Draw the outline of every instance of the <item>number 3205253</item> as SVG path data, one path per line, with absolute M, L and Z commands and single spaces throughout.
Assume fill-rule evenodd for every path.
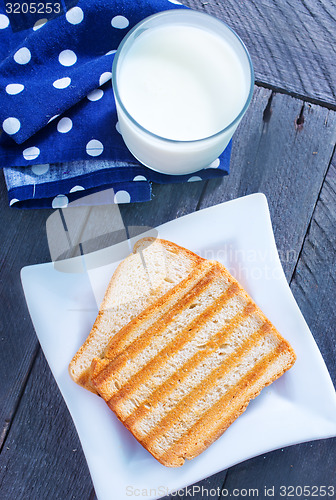
M 6 13 L 11 14 L 28 14 L 26 13 L 35 14 L 57 14 L 61 12 L 61 3 L 55 2 L 57 3 L 49 2 L 44 3 L 42 2 L 25 2 L 21 3 L 17 2 L 11 3 L 13 2 L 7 2 L 5 5 L 6 9 Z

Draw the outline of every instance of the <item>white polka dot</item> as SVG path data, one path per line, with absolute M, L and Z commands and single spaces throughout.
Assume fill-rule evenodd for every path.
M 61 78 L 53 82 L 53 86 L 58 89 L 63 89 L 69 86 L 71 82 L 71 79 L 68 77 L 63 77 L 65 78 Z
M 15 198 L 14 197 L 11 201 L 10 199 L 9 205 L 11 206 L 16 203 L 20 201 L 19 200 Z
M 188 181 L 189 182 L 201 181 L 202 179 L 201 177 L 197 176 L 193 176 L 189 178 Z
M 47 23 L 48 19 L 47 18 L 43 18 L 38 20 L 37 20 L 34 25 L 33 28 L 34 32 L 35 31 L 39 29 L 45 25 Z
M 88 155 L 93 156 L 98 156 L 103 153 L 104 148 L 103 144 L 99 141 L 94 139 L 88 142 L 86 146 L 86 151 Z
M 105 54 L 106 56 L 111 55 L 115 53 L 116 53 L 116 49 L 114 49 L 109 51 Z
M 31 58 L 31 54 L 28 48 L 27 47 L 23 47 L 17 51 L 13 56 L 16 63 L 23 65 L 28 63 L 29 62 Z
M 101 89 L 96 89 L 92 91 L 87 95 L 87 98 L 91 101 L 96 101 L 102 98 L 104 94 L 104 91 Z
M 218 168 L 220 164 L 220 161 L 218 157 L 216 160 L 215 160 L 206 167 L 207 168 Z
M 138 175 L 134 177 L 133 180 L 134 181 L 145 181 L 147 180 L 145 176 L 141 175 Z
M 180 1 L 176 0 L 169 0 L 170 3 L 178 5 L 182 5 L 182 3 Z
M 112 78 L 112 73 L 110 72 L 105 72 L 100 76 L 99 81 L 99 86 L 103 85 L 105 83 Z
M 78 185 L 74 186 L 74 187 L 70 189 L 70 193 L 75 193 L 73 192 L 81 191 L 85 190 L 85 188 L 79 185 Z
M 24 89 L 24 85 L 22 84 L 17 84 L 13 83 L 15 84 L 8 84 L 6 87 L 6 92 L 11 95 L 16 95 L 23 91 Z
M 119 192 L 118 190 L 114 196 L 114 202 L 118 204 L 119 203 L 130 203 L 131 199 L 130 195 L 127 191 L 123 190 L 120 190 Z
M 33 165 L 31 168 L 32 172 L 36 175 L 42 175 L 48 171 L 49 169 L 49 164 L 39 164 L 37 165 Z
M 4 14 L 0 14 L 0 29 L 4 29 L 8 27 L 9 25 L 9 18 L 5 15 Z
M 78 24 L 82 22 L 84 17 L 84 14 L 81 8 L 79 7 L 72 7 L 66 14 L 66 19 L 69 23 L 74 25 Z
M 120 125 L 119 126 L 119 122 L 118 120 L 115 126 L 116 129 L 119 134 L 121 134 Z
M 62 133 L 66 133 L 70 131 L 72 128 L 73 124 L 71 119 L 67 117 L 64 117 L 58 122 L 57 127 L 58 132 Z
M 71 66 L 76 63 L 77 59 L 77 55 L 72 50 L 68 50 L 68 49 L 61 52 L 60 53 L 58 59 L 61 65 L 66 66 Z
M 28 147 L 30 148 L 26 148 L 23 152 L 23 157 L 27 160 L 33 160 L 37 158 L 39 156 L 40 152 L 39 148 L 35 147 Z
M 4 120 L 2 125 L 3 129 L 7 134 L 12 135 L 18 132 L 21 126 L 20 122 L 17 118 L 13 117 L 10 117 Z
M 56 209 L 61 208 L 66 208 L 68 205 L 69 201 L 67 196 L 60 194 L 55 197 L 52 202 L 52 208 Z
M 59 115 L 58 113 L 57 115 L 55 115 L 49 119 L 47 123 L 49 123 L 56 119 Z
M 128 28 L 129 23 L 128 19 L 126 17 L 119 15 L 116 16 L 111 19 L 111 23 L 112 27 L 120 29 L 125 29 L 127 26 Z

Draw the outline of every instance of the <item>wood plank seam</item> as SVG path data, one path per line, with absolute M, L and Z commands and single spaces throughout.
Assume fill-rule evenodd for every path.
M 94 487 L 93 487 L 88 498 L 88 500 L 97 500 L 97 497 L 96 496 Z
M 289 281 L 289 286 L 291 285 L 295 275 L 297 268 L 298 264 L 300 260 L 305 243 L 307 239 L 316 210 L 316 208 L 319 202 L 321 197 L 321 193 L 325 183 L 326 178 L 331 167 L 332 162 L 333 158 L 336 153 L 336 144 L 335 142 L 334 147 L 332 153 L 329 160 L 328 166 L 322 181 L 318 195 L 316 199 L 309 223 L 307 227 L 297 259 L 291 275 Z
M 331 110 L 336 111 L 336 103 L 329 102 L 322 99 L 315 98 L 312 96 L 308 96 L 299 92 L 297 92 L 285 89 L 276 85 L 267 83 L 260 79 L 256 78 L 255 83 L 256 86 L 270 90 L 277 94 L 289 95 L 290 96 L 308 103 L 314 104 Z
M 0 437 L 0 455 L 4 447 L 11 428 L 13 422 L 21 401 L 22 396 L 24 392 L 37 357 L 41 348 L 39 343 L 36 341 L 36 348 L 32 358 L 31 362 L 23 380 L 22 385 L 18 394 L 11 414 L 6 422 L 7 425 L 3 428 Z
M 195 211 L 196 212 L 200 210 L 200 205 L 201 207 L 202 200 L 205 194 L 209 181 L 210 180 L 206 180 L 204 183 L 204 185 L 199 197 L 199 199 L 196 206 Z
M 336 92 L 335 87 L 332 54 L 328 48 L 333 46 L 335 41 L 335 32 L 333 28 L 336 17 L 335 3 L 330 0 L 325 0 L 317 2 L 298 0 L 280 3 L 275 0 L 265 0 L 258 2 L 251 0 L 244 2 L 209 0 L 183 0 L 184 4 L 189 7 L 210 14 L 226 22 L 241 36 L 249 50 L 255 67 L 255 82 L 259 85 L 331 109 L 336 110 Z

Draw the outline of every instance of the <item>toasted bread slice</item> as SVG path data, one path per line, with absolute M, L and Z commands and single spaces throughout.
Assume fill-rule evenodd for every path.
M 124 327 L 111 339 L 103 358 L 94 360 L 91 369 L 91 383 L 117 416 L 147 450 L 165 466 L 181 466 L 185 460 L 196 457 L 224 432 L 227 428 L 246 408 L 250 400 L 292 366 L 296 358 L 293 350 L 244 290 L 222 265 L 216 262 L 201 260 L 193 272 L 163 296 L 155 301 Z
M 97 318 L 87 339 L 73 358 L 69 366 L 69 372 L 74 381 L 91 391 L 96 392 L 90 383 L 89 369 L 94 358 L 102 356 L 111 338 L 132 319 L 190 274 L 199 264 L 203 259 L 192 252 L 162 239 L 144 238 L 137 242 L 133 249 L 133 253 L 120 263 L 112 277 L 99 310 Z

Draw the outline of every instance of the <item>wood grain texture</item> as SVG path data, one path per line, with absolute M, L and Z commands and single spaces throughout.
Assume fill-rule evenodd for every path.
M 335 161 L 328 172 L 317 204 L 314 210 L 335 141 L 335 113 L 314 105 L 303 104 L 300 100 L 259 88 L 255 93 L 253 103 L 235 138 L 231 175 L 221 180 L 169 186 L 154 186 L 154 201 L 121 208 L 121 214 L 126 225 L 154 226 L 204 207 L 260 190 L 268 196 L 276 239 L 287 277 L 297 300 L 315 337 L 335 381 L 335 242 Z M 0 184 L 1 295 L 0 402 L 0 425 L 3 447 L 0 456 L 0 499 L 72 499 L 94 500 L 95 496 L 84 457 L 68 412 L 39 348 L 24 300 L 19 275 L 20 269 L 25 265 L 49 261 L 49 253 L 45 233 L 45 222 L 51 211 L 19 211 L 9 207 L 2 178 Z M 217 16 L 233 27 L 246 43 L 253 59 L 257 79 L 260 84 L 336 108 L 335 75 L 335 3 L 330 0 L 225 0 L 183 0 L 184 3 Z M 335 479 L 336 441 L 325 440 L 280 450 L 251 460 L 196 484 L 200 486 L 215 488 L 223 485 L 244 488 L 255 485 L 328 484 Z M 196 493 L 195 500 L 207 497 Z M 179 497 L 184 500 L 190 497 L 185 494 Z
M 214 15 L 225 22 L 237 32 L 248 48 L 255 68 L 256 81 L 260 84 L 295 95 L 314 102 L 322 103 L 336 110 L 336 69 L 335 62 L 336 40 L 336 3 L 332 0 L 224 0 L 181 0 L 185 5 Z
M 335 257 L 336 237 L 336 154 L 329 168 L 317 203 L 312 218 L 291 283 L 291 289 L 323 356 L 334 384 L 336 386 L 336 333 L 335 329 L 336 319 L 335 301 L 336 291 L 336 261 Z M 307 486 L 322 486 L 335 485 L 336 473 L 335 467 L 336 459 L 336 439 L 329 439 L 294 446 L 273 452 L 250 460 L 230 469 L 223 486 L 231 491 L 235 488 L 256 488 L 260 491 L 264 491 L 265 484 L 268 488 L 275 486 L 275 498 L 280 498 L 280 485 Z
M 20 271 L 23 266 L 50 261 L 46 230 L 46 219 L 55 212 L 48 210 L 22 211 L 7 207 L 7 196 L 3 178 L 1 176 L 0 189 L 0 208 L 3 223 L 0 227 L 1 247 L 1 326 L 0 373 L 2 383 L 0 387 L 0 407 L 2 439 L 2 451 L 0 455 L 0 483 L 1 499 L 21 498 L 26 500 L 45 499 L 66 499 L 74 498 L 91 500 L 96 498 L 80 443 L 67 409 L 43 356 L 39 350 L 38 343 L 27 309 L 20 280 Z M 129 222 L 133 225 L 148 224 L 152 226 L 195 210 L 205 182 L 195 182 L 171 186 L 157 186 L 154 202 L 137 205 L 137 216 Z M 101 247 L 112 243 L 107 230 L 107 238 L 99 240 Z M 129 211 L 134 213 L 134 206 L 122 209 L 126 223 Z M 60 435 L 65 440 L 60 447 Z M 147 212 L 152 214 L 150 218 L 144 217 Z M 35 356 L 39 351 L 38 358 L 34 365 Z
M 0 458 L 0 490 L 4 485 L 8 498 L 20 497 L 20 482 L 25 485 L 25 499 L 46 498 L 70 499 L 78 491 L 83 499 L 94 499 L 92 485 L 78 440 L 65 406 L 43 358 L 40 353 L 29 376 L 29 371 L 36 353 L 37 343 L 25 304 L 18 273 L 24 265 L 50 260 L 45 234 L 45 223 L 50 211 L 19 211 L 8 207 L 5 192 L 2 182 L 1 201 L 2 224 L 1 229 L 3 263 L 1 289 L 4 329 L 4 349 L 0 351 L 0 374 L 6 382 L 0 387 L 1 409 L 8 420 L 6 438 Z M 294 273 L 293 288 L 302 267 L 296 265 L 313 212 L 314 216 L 322 210 L 319 203 L 314 210 L 335 141 L 335 112 L 306 103 L 302 113 L 302 102 L 289 96 L 277 94 L 263 88 L 256 88 L 252 104 L 235 137 L 230 176 L 224 179 L 178 185 L 154 186 L 154 198 L 152 202 L 120 207 L 123 220 L 127 226 L 154 226 L 204 207 L 253 192 L 264 191 L 268 197 L 278 246 L 285 257 L 284 262 L 287 278 L 291 279 Z M 290 460 L 297 464 L 301 461 L 308 472 L 317 456 L 324 457 L 331 448 L 327 442 L 325 450 L 320 443 L 313 443 L 314 454 L 304 460 L 296 449 L 283 462 L 275 452 L 279 478 Z M 334 222 L 327 226 L 331 209 L 323 208 L 323 230 L 334 245 L 330 235 Z M 226 473 L 200 483 L 220 486 Z M 327 189 L 321 190 L 321 197 L 329 208 L 331 202 Z M 331 352 L 333 344 L 321 334 L 321 341 L 326 343 L 324 352 Z M 233 484 L 240 484 L 240 469 L 235 477 L 231 468 Z M 302 301 L 312 291 L 307 285 L 302 294 Z M 331 476 L 332 465 L 327 461 L 325 474 Z M 332 183 L 328 174 L 324 187 Z M 319 315 L 323 318 L 322 311 L 324 305 L 320 303 Z M 64 464 L 69 468 L 71 474 L 65 473 Z M 305 279 L 296 288 L 304 288 Z M 66 442 L 60 443 L 60 431 Z M 23 389 L 25 394 L 17 408 Z M 48 466 L 49 462 L 53 464 L 52 473 Z M 287 250 L 293 250 L 287 259 Z M 303 453 L 311 449 L 302 447 Z M 312 221 L 309 235 L 314 226 Z
M 335 113 L 319 106 L 306 104 L 289 96 L 277 94 L 263 88 L 256 88 L 251 106 L 235 136 L 231 166 L 231 173 L 229 177 L 208 181 L 196 208 L 204 208 L 224 201 L 262 190 L 268 198 L 277 244 L 288 281 L 292 278 L 315 207 L 326 173 L 335 144 L 336 120 Z M 316 457 L 327 457 L 329 452 L 334 458 L 335 448 L 331 441 L 321 441 L 274 452 L 264 472 L 262 472 L 268 458 L 256 459 L 259 478 L 254 484 L 256 470 L 252 467 L 246 483 L 239 466 L 230 469 L 228 483 L 224 482 L 224 486 L 239 488 L 255 484 L 261 489 L 268 484 L 292 484 L 293 470 L 295 466 L 297 485 L 310 475 L 310 471 L 316 468 Z M 332 461 L 325 460 L 326 466 L 322 474 L 315 471 L 309 484 L 318 479 L 320 484 L 331 479 Z M 150 221 L 154 223 L 158 220 L 156 210 L 152 212 L 143 211 L 140 219 L 146 223 Z M 212 488 L 223 487 L 221 480 L 217 475 L 212 477 Z M 129 223 L 136 219 L 139 215 L 130 211 L 127 206 Z M 330 259 L 334 259 L 335 251 L 330 250 Z M 186 492 L 176 498 L 187 499 Z M 203 481 L 197 484 L 206 487 L 207 482 Z M 205 498 L 197 493 L 195 499 Z M 160 218 L 165 209 L 165 204 L 161 209 Z M 332 224 L 326 231 L 332 232 Z M 174 203 L 173 199 L 169 198 L 169 203 Z M 181 214 L 187 213 L 186 207 Z M 171 500 L 177 497 L 169 496 Z M 275 483 L 275 474 L 278 479 Z
M 233 489 L 242 489 L 249 490 L 257 489 L 259 493 L 258 498 L 272 498 L 270 493 L 268 497 L 264 494 L 265 486 L 269 489 L 274 487 L 274 494 L 273 498 L 278 499 L 285 498 L 289 500 L 290 496 L 281 496 L 281 486 L 310 486 L 324 486 L 335 485 L 335 459 L 336 439 L 332 440 L 322 440 L 284 448 L 249 460 L 229 469 L 223 487 L 226 494 L 218 497 L 222 500 L 227 497 L 225 489 L 232 493 Z M 238 499 L 253 497 L 252 490 L 250 495 L 236 495 Z M 293 498 L 309 498 L 309 496 L 299 496 L 294 493 Z M 317 494 L 317 498 L 324 497 Z M 334 498 L 332 494 L 329 498 Z M 258 497 L 255 493 L 254 498 Z
M 302 312 L 313 334 L 328 368 L 334 384 L 336 388 L 336 309 L 335 305 L 336 291 L 336 260 L 335 256 L 336 242 L 336 153 L 329 169 L 309 228 L 291 284 L 291 289 Z M 334 463 L 336 462 L 336 451 Z
M 40 350 L 35 362 L 25 390 L 0 457 L 0 488 L 2 500 L 51 500 L 68 500 L 72 499 L 83 500 L 89 500 L 92 485 L 87 466 L 76 431 L 68 411 L 43 355 Z
M 7 193 L 2 175 L 0 185 L 0 211 L 1 215 L 0 236 L 1 241 L 0 252 L 1 277 L 0 286 L 0 320 L 1 324 L 0 373 L 0 423 L 1 427 L 0 482 L 1 499 L 23 498 L 27 499 L 46 498 L 57 498 L 58 492 L 70 491 L 72 484 L 75 492 L 84 483 L 89 490 L 92 486 L 83 453 L 66 406 L 40 350 L 25 301 L 20 279 L 20 271 L 23 266 L 50 261 L 50 256 L 45 228 L 47 218 L 53 211 L 47 210 L 23 211 L 8 207 Z M 66 463 L 76 456 L 76 471 L 72 471 L 74 476 L 63 474 L 63 470 L 56 460 Z M 66 440 L 66 447 L 59 446 L 61 431 Z M 46 406 L 49 420 L 44 427 Z
M 197 209 L 200 197 L 206 185 L 207 180 L 187 183 L 164 185 L 157 184 L 153 186 L 153 198 L 151 202 L 138 203 L 133 206 L 127 205 L 120 206 L 121 213 L 125 226 L 144 226 L 153 227 L 193 212 Z
M 313 211 L 332 154 L 336 139 L 336 113 L 320 106 L 305 103 L 290 96 L 274 93 L 266 89 L 256 87 L 251 105 L 234 137 L 230 175 L 226 178 L 210 180 L 202 196 L 200 209 L 255 192 L 263 192 L 268 200 L 275 237 L 280 257 L 288 280 L 291 278 Z
M 0 210 L 1 214 L 0 235 L 0 271 L 1 275 L 0 286 L 0 347 L 0 403 L 0 449 L 16 408 L 17 403 L 38 348 L 38 342 L 31 323 L 20 281 L 20 270 L 25 265 L 48 261 L 50 257 L 46 241 L 41 230 L 41 224 L 44 224 L 45 211 L 37 212 L 20 211 L 8 207 L 7 194 L 3 178 L 0 184 Z

